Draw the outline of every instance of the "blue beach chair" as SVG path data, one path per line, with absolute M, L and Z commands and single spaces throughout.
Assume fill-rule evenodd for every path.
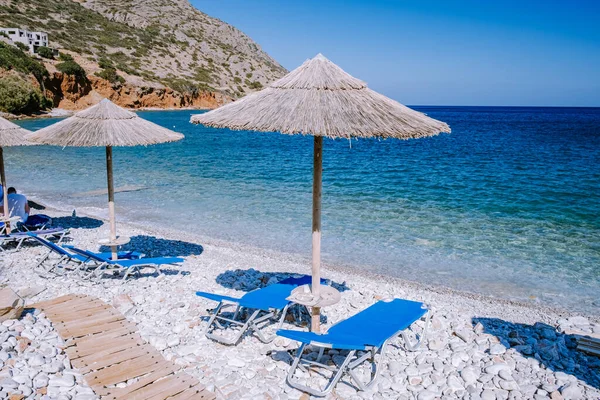
M 92 270 L 101 265 L 96 257 L 94 260 L 90 255 L 83 255 L 73 251 L 71 246 L 61 246 L 46 239 L 32 232 L 26 232 L 25 235 L 31 239 L 36 241 L 50 250 L 36 265 L 35 269 L 40 273 L 40 267 L 47 266 L 41 270 L 45 273 L 52 273 L 56 275 L 63 275 L 68 271 L 81 271 Z M 137 255 L 137 253 L 127 252 L 119 252 L 118 256 L 127 259 Z M 97 257 L 102 257 L 103 260 L 111 254 L 103 253 L 90 253 Z M 52 255 L 58 256 L 55 260 L 51 260 Z
M 60 243 L 69 232 L 69 229 L 65 229 L 60 227 L 45 229 L 29 232 L 23 232 L 17 231 L 7 234 L 0 235 L 0 250 L 5 252 L 4 246 L 5 244 L 14 243 L 18 243 L 14 251 L 18 251 L 24 242 L 31 239 L 30 232 L 37 236 L 50 239 L 50 238 L 55 239 L 57 243 Z
M 395 299 L 389 302 L 380 301 L 355 315 L 334 325 L 325 334 L 287 330 L 277 330 L 277 335 L 297 341 L 301 344 L 287 376 L 288 383 L 293 387 L 315 396 L 326 396 L 347 372 L 360 390 L 366 390 L 376 381 L 379 371 L 378 364 L 384 355 L 386 344 L 392 339 L 402 334 L 407 349 L 413 351 L 417 349 L 427 334 L 430 314 L 428 307 L 422 303 L 400 299 Z M 315 389 L 302 384 L 294 375 L 298 368 L 306 372 L 305 365 L 318 367 L 331 371 L 332 375 L 327 385 L 322 389 Z M 325 348 L 344 350 L 348 351 L 347 355 L 339 366 L 333 365 L 326 365 L 319 362 Z M 405 330 L 425 315 L 425 327 L 423 333 L 415 344 L 411 344 Z M 357 375 L 355 369 L 368 360 L 371 364 L 371 380 L 365 384 Z M 319 348 L 319 356 L 314 360 L 302 356 L 308 344 Z
M 311 276 L 303 276 L 298 278 L 290 277 L 279 282 L 247 293 L 240 298 L 197 291 L 196 295 L 219 303 L 217 307 L 212 310 L 212 314 L 205 329 L 204 334 L 209 338 L 224 344 L 233 345 L 239 341 L 246 331 L 250 330 L 254 332 L 263 343 L 270 343 L 277 335 L 267 336 L 263 331 L 264 327 L 271 321 L 278 318 L 277 330 L 281 328 L 289 308 L 292 303 L 287 299 L 293 290 L 299 286 L 311 283 Z M 236 334 L 231 337 L 214 334 L 215 329 L 221 330 L 238 327 Z M 231 304 L 236 306 L 232 319 L 221 315 L 222 310 Z M 253 312 L 247 318 L 243 318 L 244 308 Z M 326 280 L 322 279 L 320 283 L 325 284 Z M 265 326 L 260 326 L 263 322 Z
M 89 257 L 89 255 L 93 255 L 94 257 L 101 258 L 107 261 L 112 259 L 112 252 L 93 252 L 81 249 L 74 246 L 64 244 L 62 247 L 80 255 Z M 146 256 L 142 253 L 134 251 L 121 251 L 117 253 L 119 259 L 127 260 L 144 258 L 142 257 Z
M 119 258 L 116 260 L 112 260 L 109 253 L 94 253 L 89 251 L 71 247 L 72 251 L 84 257 L 88 257 L 100 265 L 94 271 L 98 280 L 106 273 L 123 272 L 123 280 L 126 280 L 131 274 L 135 273 L 139 275 L 141 270 L 145 268 L 151 268 L 158 274 L 162 273 L 159 267 L 163 265 L 174 265 L 184 262 L 184 259 L 175 257 L 141 258 Z M 133 252 L 128 253 L 138 255 L 140 253 Z

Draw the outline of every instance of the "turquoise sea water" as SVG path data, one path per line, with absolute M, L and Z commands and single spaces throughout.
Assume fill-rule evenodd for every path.
M 600 108 L 414 107 L 450 124 L 453 134 L 409 141 L 389 140 L 326 140 L 324 149 L 323 240 L 324 262 L 345 264 L 358 269 L 509 298 L 530 299 L 595 313 L 600 311 Z M 187 121 L 196 111 L 139 112 L 142 117 L 187 135 L 182 142 L 146 147 L 114 149 L 116 186 L 141 185 L 145 190 L 116 194 L 119 219 L 177 228 L 216 238 L 309 255 L 311 239 L 312 137 L 292 136 L 270 133 L 233 132 L 192 125 Z M 25 191 L 60 205 L 106 208 L 106 196 L 78 196 L 78 193 L 106 188 L 104 149 L 62 148 L 40 146 L 6 149 L 8 181 Z M 34 130 L 56 121 L 49 120 L 20 121 L 21 126 Z

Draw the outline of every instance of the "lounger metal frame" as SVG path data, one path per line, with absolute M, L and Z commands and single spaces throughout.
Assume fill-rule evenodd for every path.
M 263 343 L 271 343 L 277 335 L 266 335 L 265 327 L 271 325 L 267 322 L 277 322 L 276 332 L 282 327 L 288 312 L 291 312 L 297 322 L 301 319 L 301 315 L 305 311 L 309 314 L 306 307 L 286 300 L 293 288 L 310 283 L 310 276 L 303 276 L 299 277 L 288 277 L 274 285 L 289 285 L 293 286 L 286 295 L 279 299 L 279 303 L 267 303 L 258 304 L 243 297 L 237 298 L 226 296 L 213 296 L 209 293 L 197 292 L 199 296 L 207 298 L 219 303 L 216 308 L 206 310 L 210 313 L 207 325 L 203 332 L 208 338 L 227 345 L 236 345 L 246 332 L 254 332 Z M 232 338 L 212 333 L 216 330 L 223 330 L 236 326 L 239 330 Z M 236 306 L 231 319 L 221 314 L 228 306 Z M 264 288 L 251 291 L 259 294 L 263 290 L 273 286 L 273 284 Z M 326 279 L 321 279 L 321 284 L 327 284 Z M 278 293 L 276 297 L 281 297 L 283 293 Z M 246 316 L 240 320 L 240 316 Z
M 100 280 L 105 273 L 115 273 L 113 272 L 123 273 L 122 281 L 125 281 L 133 272 L 139 276 L 141 275 L 141 270 L 145 268 L 151 268 L 160 276 L 162 273 L 159 266 L 162 265 L 174 265 L 183 262 L 183 260 L 170 263 L 157 263 L 155 259 L 149 258 L 147 259 L 143 258 L 143 254 L 138 254 L 136 258 L 112 260 L 102 260 L 98 259 L 98 255 L 89 252 L 75 247 L 71 247 L 70 250 L 84 257 L 88 257 L 97 262 L 97 266 L 85 276 L 88 277 L 95 276 L 96 280 Z M 125 262 L 136 261 L 140 264 L 128 266 L 120 265 L 118 261 Z
M 49 249 L 49 251 L 38 263 L 34 268 L 40 276 L 49 277 L 45 274 L 53 274 L 56 276 L 63 276 L 68 272 L 76 272 L 82 275 L 82 278 L 86 279 L 92 276 L 96 270 L 102 265 L 102 260 L 98 260 L 99 254 L 91 253 L 75 248 L 77 247 L 63 245 L 61 246 L 57 243 L 51 243 L 46 239 L 30 233 L 28 237 L 32 239 L 36 240 Z M 41 267 L 49 261 L 52 254 L 58 254 L 60 257 L 45 268 Z M 131 254 L 131 252 L 119 252 L 119 255 Z M 69 269 L 72 264 L 75 267 Z M 140 253 L 135 256 L 142 256 Z M 39 271 L 43 271 L 44 275 Z
M 61 255 L 57 260 L 51 261 L 50 259 L 51 255 L 56 253 L 53 251 L 49 251 L 37 264 L 34 269 L 40 276 L 47 277 L 49 276 L 45 274 L 52 274 L 56 276 L 63 276 L 68 273 L 75 272 L 84 272 L 84 278 L 85 276 L 85 271 L 89 268 L 93 268 L 97 267 L 97 263 L 90 259 L 83 260 L 75 258 L 69 255 Z M 48 262 L 50 264 L 46 267 L 43 266 Z
M 40 276 L 49 277 L 46 275 L 42 275 L 42 271 L 47 274 L 53 274 L 56 276 L 63 276 L 68 272 L 83 272 L 83 278 L 88 276 L 84 273 L 89 269 L 93 270 L 98 267 L 99 264 L 88 256 L 84 256 L 77 254 L 79 257 L 83 257 L 83 259 L 76 258 L 67 250 L 58 245 L 59 241 L 55 244 L 63 250 L 65 254 L 61 254 L 55 249 L 45 243 L 46 239 L 35 236 L 31 236 L 29 237 L 39 241 L 43 245 L 50 248 L 47 254 L 41 258 L 34 268 L 34 269 Z M 46 263 L 50 261 L 50 257 L 54 254 L 59 254 L 60 257 L 56 260 L 52 262 L 45 268 L 42 266 Z M 67 269 L 71 265 L 75 266 L 71 270 Z
M 299 390 L 318 397 L 323 397 L 330 393 L 343 376 L 347 373 L 355 383 L 358 389 L 362 391 L 369 389 L 375 382 L 379 375 L 380 369 L 379 365 L 384 357 L 386 348 L 389 342 L 397 337 L 402 336 L 406 350 L 411 351 L 416 351 L 426 337 L 428 332 L 430 321 L 430 307 L 427 306 L 427 313 L 423 316 L 425 319 L 425 328 L 415 344 L 411 344 L 405 329 L 397 332 L 384 342 L 382 347 L 368 346 L 363 350 L 350 350 L 348 354 L 340 366 L 330 366 L 319 362 L 326 348 L 336 348 L 333 344 L 312 341 L 309 343 L 302 343 L 298 349 L 293 362 L 287 375 L 287 381 L 289 385 Z M 327 385 L 321 390 L 304 385 L 298 379 L 293 378 L 297 369 L 307 373 L 307 369 L 305 366 L 309 367 L 314 366 L 329 370 L 333 373 Z M 371 379 L 366 383 L 360 380 L 354 370 L 358 367 L 365 362 L 371 362 Z M 309 360 L 301 356 L 308 345 L 314 346 L 319 348 L 319 353 L 316 361 Z M 365 352 L 361 355 L 356 354 L 360 351 Z
M 217 307 L 211 310 L 212 314 L 203 333 L 209 338 L 227 345 L 235 345 L 247 331 L 253 331 L 263 343 L 270 343 L 278 335 L 274 334 L 268 337 L 263 331 L 264 327 L 258 326 L 267 321 L 278 320 L 277 324 L 277 329 L 281 329 L 291 304 L 287 304 L 282 310 L 276 309 L 272 309 L 268 311 L 257 309 L 252 310 L 242 306 L 238 303 L 224 299 L 220 301 Z M 227 328 L 232 325 L 240 326 L 238 333 L 232 338 L 228 338 L 224 336 L 212 333 L 215 327 L 222 330 Z M 236 307 L 233 317 L 229 318 L 220 315 L 224 308 L 234 304 Z M 247 310 L 253 313 L 243 322 L 237 319 L 240 314 Z M 221 321 L 225 322 L 223 325 Z
M 119 274 L 123 273 L 122 280 L 125 282 L 130 275 L 135 273 L 138 277 L 141 276 L 141 270 L 145 268 L 151 268 L 158 276 L 162 275 L 162 272 L 158 265 L 150 262 L 146 264 L 132 265 L 134 266 L 124 267 L 118 264 L 119 259 L 114 262 L 105 262 L 100 264 L 90 275 L 95 275 L 96 280 L 100 280 L 106 272 L 108 274 L 118 272 Z M 138 260 L 144 260 L 142 257 Z M 173 263 L 168 265 L 174 265 Z

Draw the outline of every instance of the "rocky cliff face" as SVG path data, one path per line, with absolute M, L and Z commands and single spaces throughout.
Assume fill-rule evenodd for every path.
M 59 72 L 54 72 L 44 82 L 46 97 L 53 101 L 54 107 L 69 110 L 78 110 L 86 108 L 99 102 L 102 98 L 106 98 L 123 107 L 135 109 L 142 108 L 197 108 L 210 109 L 215 108 L 229 101 L 228 97 L 220 93 L 210 92 L 199 92 L 195 94 L 177 92 L 169 88 L 142 87 L 133 85 L 128 83 L 115 85 L 104 79 L 91 75 L 85 79 L 67 75 Z

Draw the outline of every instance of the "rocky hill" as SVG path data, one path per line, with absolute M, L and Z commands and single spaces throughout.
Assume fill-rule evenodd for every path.
M 48 32 L 51 47 L 72 55 L 90 77 L 99 75 L 108 64 L 124 79 L 120 83 L 119 90 L 129 92 L 132 103 L 138 91 L 155 93 L 174 92 L 173 96 L 237 98 L 260 88 L 283 75 L 286 71 L 246 35 L 234 27 L 207 15 L 196 9 L 186 0 L 0 0 L 0 26 L 25 28 L 31 30 Z M 47 61 L 46 66 L 51 75 L 55 73 L 54 66 L 55 62 Z M 97 81 L 95 86 L 100 87 L 106 83 Z M 182 101 L 187 105 L 194 105 L 192 101 Z M 53 76 L 55 80 L 64 78 Z M 92 84 L 98 80 L 91 78 Z

